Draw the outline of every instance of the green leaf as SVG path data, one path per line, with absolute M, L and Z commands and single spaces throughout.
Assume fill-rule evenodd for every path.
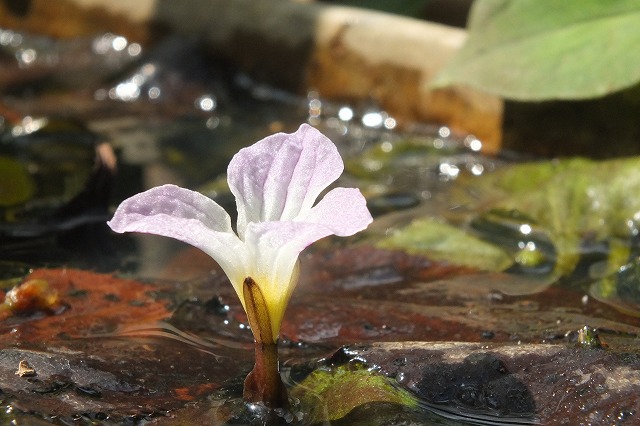
M 384 376 L 368 370 L 363 367 L 354 370 L 352 366 L 341 366 L 331 370 L 316 370 L 306 378 L 292 390 L 291 396 L 300 400 L 300 404 L 304 413 L 308 413 L 307 421 L 311 424 L 322 423 L 342 418 L 358 406 L 373 402 L 393 403 L 412 408 L 417 406 L 417 399 L 407 391 L 393 384 L 391 380 Z
M 436 87 L 458 84 L 467 85 L 511 99 L 520 100 L 574 99 L 598 97 L 633 85 L 640 81 L 640 57 L 637 53 L 640 43 L 640 2 L 636 0 L 477 0 L 472 7 L 469 24 L 469 37 L 464 47 L 431 84 Z
M 461 265 L 489 271 L 501 271 L 509 267 L 513 262 L 510 256 L 498 247 L 475 237 L 458 228 L 431 218 L 422 218 L 414 221 L 407 226 L 393 233 L 377 243 L 377 247 L 391 249 L 400 249 L 411 254 L 424 255 L 434 260 L 446 261 L 453 264 Z
M 614 239 L 628 240 L 635 228 L 639 225 L 640 197 L 635 196 L 640 190 L 640 157 L 603 161 L 593 161 L 579 158 L 537 163 L 528 163 L 511 166 L 484 176 L 472 184 L 479 198 L 494 197 L 490 208 L 521 212 L 532 218 L 547 233 L 554 245 L 557 253 L 556 270 L 561 275 L 571 274 L 581 257 L 583 241 L 610 241 Z

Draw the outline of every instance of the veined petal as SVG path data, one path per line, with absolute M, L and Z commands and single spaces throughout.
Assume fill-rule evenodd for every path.
M 274 335 L 278 334 L 286 306 L 297 283 L 296 267 L 299 254 L 305 248 L 312 243 L 333 233 L 329 227 L 319 224 L 300 222 L 265 222 L 261 223 L 250 223 L 247 228 L 245 243 L 251 251 L 249 258 L 254 262 L 250 269 L 250 275 L 259 286 L 266 301 L 269 306 Z
M 309 211 L 320 193 L 341 175 L 344 165 L 336 147 L 327 137 L 311 126 L 304 124 L 293 134 L 279 133 L 268 137 L 247 148 L 240 150 L 231 161 L 228 168 L 229 187 L 236 198 L 238 213 L 237 231 L 242 240 L 249 222 L 288 221 Z
M 346 188 L 334 188 L 322 200 L 305 214 L 298 217 L 293 221 L 279 221 L 255 223 L 248 224 L 245 236 L 245 243 L 249 253 L 248 259 L 254 263 L 249 267 L 250 274 L 259 286 L 270 308 L 272 328 L 277 336 L 286 307 L 297 282 L 295 271 L 299 255 L 307 246 L 324 237 L 334 234 L 340 236 L 349 236 L 364 229 L 372 222 L 372 218 L 366 206 L 366 201 L 358 189 Z
M 355 188 L 335 188 L 328 192 L 318 204 L 313 207 L 308 213 L 298 216 L 294 221 L 308 222 L 322 225 L 330 229 L 332 234 L 339 236 L 350 236 L 366 228 L 373 220 L 371 215 L 366 205 L 366 200 L 359 190 Z
M 236 276 L 244 276 L 247 252 L 243 243 L 232 230 L 229 216 L 225 210 L 211 199 L 199 193 L 173 185 L 163 185 L 135 195 L 123 201 L 117 209 L 112 220 L 106 223 L 116 232 L 142 232 L 174 238 L 199 248 L 217 261 L 233 283 L 237 282 Z

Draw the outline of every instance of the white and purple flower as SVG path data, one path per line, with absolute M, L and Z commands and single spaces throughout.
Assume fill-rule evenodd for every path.
M 366 228 L 372 221 L 365 199 L 357 188 L 333 188 L 316 204 L 317 197 L 342 174 L 344 165 L 336 147 L 328 138 L 311 126 L 303 124 L 294 134 L 279 133 L 265 138 L 251 146 L 240 150 L 230 162 L 227 173 L 229 186 L 236 199 L 238 214 L 236 232 L 232 229 L 230 217 L 222 207 L 202 194 L 173 185 L 156 187 L 123 201 L 108 224 L 116 232 L 142 232 L 175 238 L 199 248 L 216 260 L 228 277 L 244 306 L 247 310 L 243 286 L 249 277 L 261 291 L 269 316 L 273 342 L 277 341 L 284 312 L 297 281 L 298 257 L 302 250 L 313 242 L 330 235 L 350 236 Z

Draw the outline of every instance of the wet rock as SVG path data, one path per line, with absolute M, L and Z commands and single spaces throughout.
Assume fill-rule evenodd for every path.
M 189 401 L 197 400 L 219 388 L 222 384 L 215 379 L 221 375 L 220 367 L 224 364 L 224 371 L 241 373 L 229 364 L 211 363 L 211 356 L 195 349 L 185 348 L 183 344 L 163 344 L 160 350 L 151 339 L 143 344 L 136 341 L 122 342 L 103 340 L 90 345 L 80 342 L 51 343 L 43 350 L 31 350 L 19 348 L 0 349 L 0 386 L 3 392 L 3 402 L 17 412 L 32 413 L 32 418 L 56 415 L 68 421 L 81 415 L 102 416 L 112 424 L 120 424 L 128 416 L 165 417 L 167 410 L 179 408 Z M 35 374 L 20 376 L 13 373 L 22 360 L 27 360 Z
M 427 83 L 462 44 L 466 35 L 462 30 L 355 8 L 329 7 L 325 5 L 270 2 L 258 4 L 247 2 L 226 3 L 212 0 L 188 9 L 177 7 L 170 2 L 158 2 L 155 8 L 116 6 L 108 2 L 100 3 L 108 10 L 135 16 L 146 22 L 161 22 L 176 32 L 203 37 L 212 51 L 262 80 L 274 82 L 279 86 L 297 90 L 306 87 L 317 87 L 322 95 L 341 100 L 348 98 L 363 101 L 373 99 L 405 124 L 422 120 L 443 123 L 474 133 L 484 140 L 486 148 L 496 151 L 500 137 L 500 119 L 502 104 L 498 99 L 463 88 L 452 90 L 432 90 Z M 412 49 L 431 52 L 425 57 L 411 53 Z M 216 11 L 215 17 L 204 13 L 202 8 Z M 259 19 L 267 13 L 272 19 Z
M 69 269 L 54 270 L 35 270 L 24 282 L 45 283 L 68 308 L 45 315 L 41 312 L 31 311 L 0 319 L 0 385 L 4 415 L 0 422 L 23 421 L 35 425 L 39 419 L 56 418 L 63 422 L 72 422 L 82 418 L 107 424 L 139 423 L 146 419 L 165 417 L 169 411 L 183 407 L 187 403 L 201 399 L 222 387 L 225 382 L 243 374 L 252 361 L 252 351 L 239 348 L 230 348 L 217 341 L 200 341 L 158 320 L 170 317 L 169 301 L 157 295 L 164 293 L 162 288 L 130 280 L 117 279 L 113 276 Z
M 469 421 L 489 418 L 498 423 L 510 419 L 518 419 L 523 424 L 529 421 L 544 424 L 635 424 L 640 414 L 640 400 L 636 397 L 640 391 L 640 355 L 633 353 L 614 352 L 600 349 L 580 348 L 558 345 L 497 345 L 493 344 L 406 342 L 402 343 L 376 343 L 365 346 L 348 346 L 341 350 L 349 359 L 367 363 L 413 392 L 433 409 L 456 413 L 461 420 L 465 415 Z
M 326 251 L 319 250 L 303 258 L 304 274 L 289 306 L 282 328 L 283 337 L 293 341 L 321 343 L 328 342 L 345 344 L 353 342 L 421 340 L 432 341 L 458 340 L 472 342 L 490 341 L 533 343 L 562 341 L 573 344 L 576 337 L 572 334 L 586 325 L 598 330 L 601 341 L 618 350 L 629 350 L 638 345 L 635 341 L 640 334 L 640 319 L 627 315 L 590 298 L 581 290 L 549 285 L 545 280 L 511 274 L 478 271 L 407 254 L 399 251 L 383 250 L 364 245 Z

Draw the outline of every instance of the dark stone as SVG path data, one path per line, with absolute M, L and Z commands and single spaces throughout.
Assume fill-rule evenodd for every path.
M 458 343 L 397 342 L 372 344 L 365 351 L 355 346 L 343 348 L 340 352 L 359 362 L 375 365 L 380 372 L 394 378 L 402 377 L 400 384 L 417 395 L 428 409 L 455 414 L 472 422 L 489 418 L 496 422 L 508 420 L 520 425 L 536 422 L 542 424 L 563 424 L 564 420 L 571 419 L 571 424 L 635 424 L 640 408 L 640 355 L 564 345 L 509 345 Z M 404 359 L 407 363 L 397 363 L 397 359 Z

